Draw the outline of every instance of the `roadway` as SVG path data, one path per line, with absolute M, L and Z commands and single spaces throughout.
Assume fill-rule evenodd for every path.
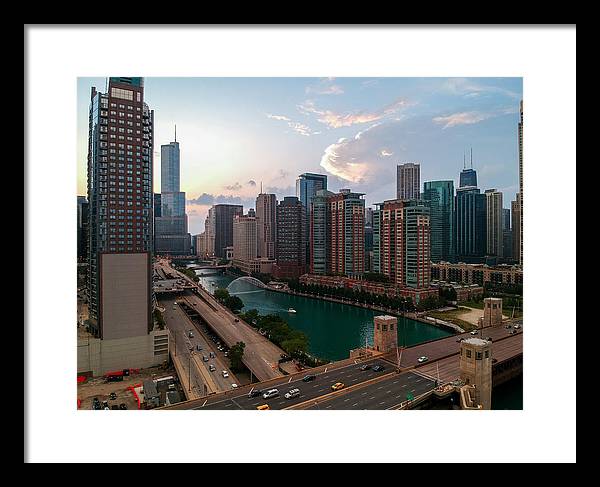
M 207 386 L 207 393 L 232 390 L 232 383 L 237 383 L 237 379 L 229 368 L 228 360 L 220 354 L 204 336 L 197 330 L 184 311 L 177 305 L 173 306 L 175 299 L 171 298 L 159 299 L 159 304 L 165 308 L 163 315 L 167 326 L 172 332 L 173 345 L 176 349 L 176 353 L 180 358 L 180 363 L 188 375 L 181 380 L 184 386 L 188 385 L 190 358 L 190 348 L 194 349 L 191 361 L 194 365 L 192 369 L 192 387 L 198 387 L 196 392 L 200 397 L 205 395 L 203 385 Z M 203 361 L 203 355 L 209 357 L 210 352 L 214 353 L 215 357 L 206 362 Z M 230 378 L 223 378 L 222 373 L 223 369 L 228 372 Z M 212 363 L 215 367 L 216 371 L 210 372 L 209 367 Z M 193 338 L 188 337 L 190 329 L 193 330 Z M 201 346 L 201 351 L 196 351 L 197 346 Z
M 332 370 L 327 369 L 314 375 L 317 377 L 312 381 L 306 382 L 299 378 L 276 381 L 268 386 L 257 384 L 262 390 L 279 389 L 280 396 L 269 399 L 263 399 L 262 395 L 250 398 L 247 391 L 226 398 L 207 400 L 206 404 L 195 407 L 192 409 L 226 410 L 236 410 L 240 409 L 255 410 L 259 405 L 268 404 L 271 409 L 283 409 L 298 405 L 304 402 L 321 397 L 332 392 L 331 387 L 335 382 L 343 382 L 347 388 L 370 380 L 377 379 L 387 374 L 397 376 L 393 367 L 381 360 L 371 359 L 362 363 L 385 363 L 385 370 L 377 373 L 371 369 L 364 371 L 360 370 L 361 364 L 351 364 Z M 297 387 L 301 392 L 297 398 L 285 399 L 283 394 Z M 308 370 L 305 375 L 314 373 Z
M 464 333 L 450 336 L 445 338 L 439 339 L 406 348 L 402 350 L 401 363 L 402 368 L 414 366 L 420 366 L 418 358 L 422 356 L 427 356 L 429 362 L 441 359 L 451 355 L 458 354 L 460 349 L 460 340 L 463 338 L 469 338 L 473 336 L 469 331 Z M 504 324 L 497 327 L 486 327 L 479 329 L 475 336 L 482 338 L 490 337 L 493 343 L 516 335 L 510 335 Z M 521 335 L 523 328 L 517 329 L 517 335 Z M 390 361 L 396 361 L 394 357 L 390 357 Z
M 229 348 L 241 340 L 245 345 L 243 362 L 259 381 L 263 381 L 284 376 L 278 369 L 278 361 L 284 352 L 278 347 L 260 334 L 248 324 L 238 318 L 226 308 L 216 301 L 213 296 L 194 283 L 197 293 L 189 292 L 181 297 L 189 306 L 197 311 L 203 320 L 220 338 L 223 343 Z M 163 260 L 157 262 L 157 266 L 167 273 L 176 273 L 191 282 L 187 277 L 168 266 Z

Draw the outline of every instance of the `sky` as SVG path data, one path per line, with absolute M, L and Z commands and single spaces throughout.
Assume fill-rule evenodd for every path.
M 245 210 L 253 208 L 262 183 L 263 192 L 276 194 L 278 200 L 295 194 L 295 180 L 300 173 L 313 172 L 328 175 L 328 190 L 335 191 L 345 188 L 364 193 L 367 207 L 396 196 L 396 165 L 405 162 L 418 162 L 421 166 L 421 190 L 424 181 L 453 180 L 456 188 L 466 152 L 468 168 L 471 147 L 480 190 L 495 188 L 503 193 L 503 206 L 508 209 L 518 190 L 518 157 L 517 130 L 523 78 L 177 78 L 145 77 L 145 100 L 155 112 L 154 155 L 154 192 L 160 192 L 160 146 L 173 141 L 175 123 L 181 156 L 181 191 L 186 192 L 186 208 L 191 235 L 204 231 L 204 220 L 211 205 L 218 203 L 243 204 Z M 105 92 L 106 78 L 78 78 L 77 107 L 78 124 L 77 143 L 78 195 L 86 195 L 88 116 L 91 86 Z

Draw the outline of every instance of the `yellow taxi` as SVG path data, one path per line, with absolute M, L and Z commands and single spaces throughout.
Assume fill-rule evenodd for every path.
M 264 405 L 257 406 L 256 410 L 270 410 L 270 408 L 268 404 L 264 404 Z
M 339 390 L 345 387 L 345 384 L 341 383 L 342 382 L 338 382 L 334 384 L 331 387 L 332 390 L 335 391 Z

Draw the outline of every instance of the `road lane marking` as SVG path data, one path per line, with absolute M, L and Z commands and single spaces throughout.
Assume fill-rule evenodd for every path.
M 353 407 L 357 406 L 358 403 L 355 403 L 351 406 Z

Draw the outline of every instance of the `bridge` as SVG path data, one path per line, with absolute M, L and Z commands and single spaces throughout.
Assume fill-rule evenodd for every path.
M 243 276 L 238 278 L 237 278 L 233 281 L 227 286 L 227 290 L 230 290 L 233 285 L 234 284 L 238 282 L 246 282 L 256 287 L 261 288 L 268 288 L 268 286 L 261 281 L 253 277 L 247 276 Z
M 286 376 L 243 386 L 238 389 L 179 403 L 162 409 L 255 410 L 258 405 L 268 404 L 271 409 L 318 409 L 323 410 L 356 409 L 403 409 L 415 407 L 434 396 L 440 397 L 447 396 L 456 389 L 453 385 L 460 381 L 459 355 L 460 339 L 471 337 L 470 333 L 463 333 L 404 348 L 385 354 L 379 354 L 370 350 L 371 355 L 353 359 L 347 359 Z M 480 328 L 481 336 L 492 339 L 492 381 L 494 388 L 522 371 L 523 345 L 522 328 L 512 335 L 504 326 Z M 276 388 L 280 391 L 280 397 L 266 400 L 260 396 L 250 397 L 249 392 L 255 389 L 262 390 Z M 301 391 L 298 397 L 285 400 L 284 393 L 296 387 Z M 345 383 L 345 387 L 338 391 L 332 391 L 331 386 L 337 382 Z M 315 380 L 308 382 L 302 380 L 307 373 L 315 375 Z M 383 371 L 373 371 L 373 364 L 383 365 Z M 417 358 L 424 355 L 430 358 L 424 363 L 419 363 Z M 364 364 L 372 366 L 365 370 L 360 370 Z

